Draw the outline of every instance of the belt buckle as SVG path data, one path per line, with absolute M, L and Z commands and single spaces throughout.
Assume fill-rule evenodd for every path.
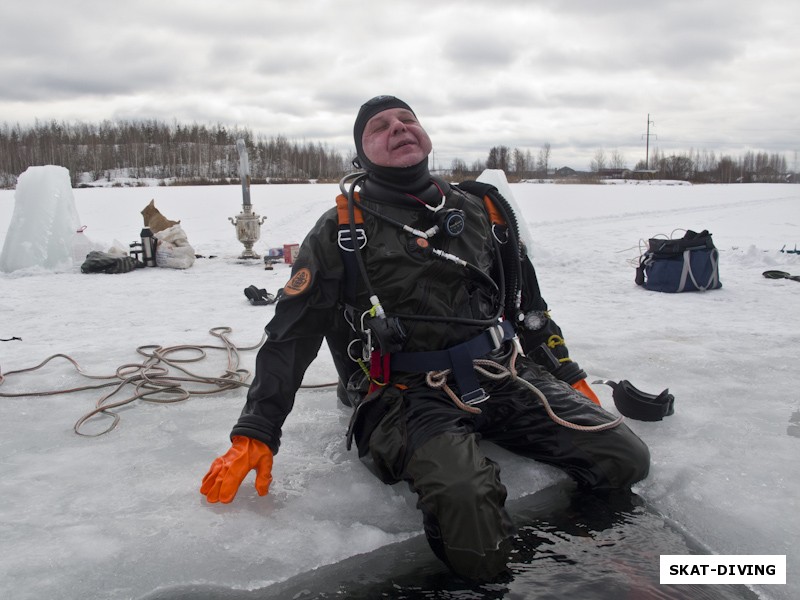
M 462 402 L 467 405 L 472 406 L 482 403 L 489 399 L 490 397 L 484 390 L 483 388 L 479 388 L 465 394 L 461 398 Z
M 500 348 L 503 342 L 505 332 L 501 324 L 497 324 L 489 328 L 487 331 L 491 339 L 493 346 L 492 350 L 496 350 Z

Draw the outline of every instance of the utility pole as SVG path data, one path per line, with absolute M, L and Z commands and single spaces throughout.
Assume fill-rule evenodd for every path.
M 650 125 L 655 123 L 650 120 L 650 115 L 648 112 L 647 119 L 647 130 L 646 137 L 646 169 L 649 169 L 649 140 L 651 135 L 650 132 Z

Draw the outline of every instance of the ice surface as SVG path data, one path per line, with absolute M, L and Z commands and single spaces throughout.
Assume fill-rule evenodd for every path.
M 679 523 L 715 552 L 727 554 L 787 554 L 788 585 L 759 588 L 762 597 L 786 600 L 800 596 L 800 510 L 800 438 L 789 434 L 800 408 L 797 387 L 800 359 L 799 282 L 762 278 L 766 268 L 800 274 L 800 255 L 778 252 L 800 242 L 800 187 L 787 185 L 676 186 L 652 185 L 587 186 L 516 184 L 510 186 L 533 236 L 537 271 L 545 295 L 575 357 L 593 378 L 626 379 L 648 392 L 669 388 L 676 398 L 675 414 L 658 423 L 628 422 L 652 449 L 653 471 L 635 490 L 658 510 Z M 345 447 L 343 436 L 350 413 L 337 405 L 333 389 L 302 389 L 286 426 L 269 496 L 257 497 L 251 475 L 231 505 L 206 505 L 197 488 L 212 459 L 228 448 L 228 435 L 243 403 L 244 391 L 229 391 L 169 405 L 138 402 L 121 409 L 118 429 L 97 439 L 75 436 L 71 427 L 106 391 L 98 389 L 51 397 L 0 398 L 0 598 L 138 598 L 157 588 L 197 583 L 252 590 L 420 533 L 422 529 L 414 498 L 403 485 L 382 486 Z M 89 275 L 35 266 L 0 274 L 0 338 L 21 337 L 22 341 L 0 342 L 1 373 L 33 366 L 57 351 L 72 355 L 89 374 L 112 374 L 119 365 L 143 360 L 134 350 L 140 345 L 215 344 L 207 330 L 223 325 L 233 328 L 232 340 L 242 346 L 255 344 L 275 307 L 250 305 L 242 291 L 252 283 L 273 293 L 289 279 L 288 264 L 266 272 L 261 261 L 237 261 L 242 248 L 228 219 L 242 208 L 238 187 L 75 189 L 75 203 L 94 240 L 105 247 L 139 239 L 142 208 L 154 197 L 165 213 L 182 221 L 200 258 L 187 270 L 150 268 L 119 275 Z M 710 229 L 720 250 L 721 289 L 703 294 L 668 295 L 645 291 L 632 283 L 640 239 L 681 228 Z M 336 185 L 263 186 L 251 188 L 254 211 L 267 217 L 256 252 L 299 241 L 339 191 Z M 564 478 L 558 470 L 497 452 L 511 499 L 534 492 Z M 92 384 L 62 360 L 37 371 L 8 377 L 0 393 L 53 390 Z M 332 382 L 336 374 L 324 347 L 306 375 L 306 383 Z M 189 368 L 207 375 L 220 375 L 226 367 L 224 352 L 209 350 L 208 359 Z M 13 191 L 0 192 L 0 233 L 17 219 Z M 595 386 L 604 406 L 614 411 L 609 387 Z M 242 367 L 252 369 L 256 353 L 242 351 Z
M 39 267 L 55 270 L 73 267 L 73 246 L 80 223 L 72 191 L 68 169 L 64 167 L 49 165 L 30 167 L 19 176 L 15 196 L 14 212 L 7 231 L 0 255 L 0 271 L 7 272 L 33 267 Z

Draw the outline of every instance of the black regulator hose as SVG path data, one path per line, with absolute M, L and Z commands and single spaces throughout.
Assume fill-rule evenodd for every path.
M 459 184 L 460 188 L 481 198 L 488 195 L 498 210 L 508 226 L 508 240 L 506 244 L 501 244 L 504 269 L 506 273 L 506 288 L 505 307 L 507 320 L 516 320 L 520 310 L 521 300 L 522 262 L 523 249 L 520 241 L 519 226 L 515 212 L 508 200 L 492 185 L 474 181 L 466 181 Z
M 355 206 L 357 205 L 366 212 L 402 228 L 402 224 L 364 206 L 355 200 L 355 189 L 368 177 L 367 173 L 362 171 L 345 175 L 339 182 L 340 191 L 344 194 L 348 202 L 349 227 L 354 250 L 360 273 L 369 293 L 373 298 L 376 294 L 368 277 L 361 250 L 357 242 L 357 236 L 355 224 Z M 491 282 L 499 294 L 500 301 L 496 314 L 487 319 L 478 319 L 450 316 L 407 314 L 392 314 L 392 316 L 406 320 L 434 322 L 455 323 L 476 326 L 494 326 L 503 313 L 506 296 L 505 280 L 503 276 L 502 263 L 498 254 L 498 262 L 497 269 L 500 276 L 500 282 L 499 286 L 479 269 L 467 263 L 465 267 Z M 346 187 L 347 182 L 351 182 L 350 187 Z
M 353 249 L 362 279 L 367 287 L 370 297 L 376 297 L 375 292 L 367 275 L 366 267 L 358 243 L 357 233 L 355 223 L 355 189 L 358 184 L 367 178 L 366 172 L 357 172 L 345 176 L 341 179 L 339 185 L 342 192 L 346 195 L 348 202 L 349 227 Z M 345 184 L 348 179 L 353 180 L 349 188 L 345 188 Z

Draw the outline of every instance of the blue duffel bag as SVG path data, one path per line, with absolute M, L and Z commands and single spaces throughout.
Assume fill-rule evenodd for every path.
M 711 234 L 706 230 L 699 233 L 689 230 L 683 238 L 673 239 L 650 238 L 648 244 L 648 250 L 641 256 L 635 282 L 649 290 L 672 293 L 691 291 L 705 291 L 722 287 L 719 276 L 718 251 L 714 245 Z

